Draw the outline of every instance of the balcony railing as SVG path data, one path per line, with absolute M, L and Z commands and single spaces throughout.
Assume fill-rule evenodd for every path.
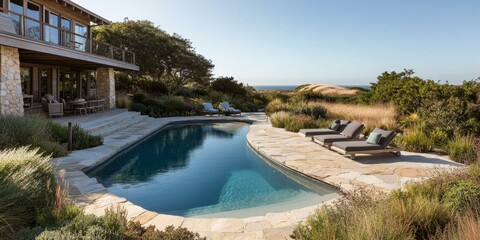
M 15 28 L 16 34 L 26 38 L 47 43 L 49 44 L 61 46 L 66 48 L 97 55 L 121 61 L 132 64 L 135 64 L 135 53 L 104 43 L 95 40 L 86 36 L 46 23 L 37 20 L 21 14 L 2 8 L 0 8 L 0 12 L 4 12 L 9 14 Z

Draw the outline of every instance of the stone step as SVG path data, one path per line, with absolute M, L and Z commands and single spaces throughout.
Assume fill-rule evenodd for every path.
M 138 116 L 140 116 L 140 113 L 136 112 L 121 112 L 123 113 L 114 114 L 110 116 L 106 117 L 103 117 L 97 120 L 97 119 L 93 120 L 83 123 L 80 124 L 80 127 L 85 130 L 91 132 L 97 131 L 115 124 L 119 122 L 127 121 Z
M 149 117 L 144 115 L 137 115 L 137 116 L 127 119 L 121 120 L 100 129 L 92 131 L 90 132 L 94 135 L 106 137 L 115 133 L 126 129 L 132 126 L 143 122 L 147 120 L 148 120 Z

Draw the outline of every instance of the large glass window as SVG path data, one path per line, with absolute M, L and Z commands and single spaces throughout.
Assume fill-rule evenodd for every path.
M 79 24 L 75 24 L 75 49 L 82 51 L 85 51 L 86 49 L 87 37 L 87 27 Z
M 45 12 L 45 23 L 46 23 L 52 26 L 45 26 L 45 41 L 48 42 L 55 44 L 59 44 L 59 29 L 58 31 L 59 23 L 59 15 L 51 12 L 47 10 Z
M 21 19 L 21 15 L 23 15 L 23 0 L 10 0 L 9 9 L 9 10 L 13 12 L 14 13 L 10 13 L 10 18 L 11 18 L 15 28 L 17 34 L 21 34 L 21 28 L 22 30 L 21 24 L 22 26 Z
M 61 20 L 61 26 L 62 32 L 61 34 L 63 43 L 62 44 L 67 47 L 72 47 L 71 27 L 71 22 L 69 19 L 63 18 Z
M 32 94 L 32 68 L 30 67 L 21 67 L 20 70 L 21 81 L 22 93 L 25 94 Z
M 40 35 L 41 31 L 40 26 L 40 6 L 29 2 L 27 4 L 27 15 L 28 19 L 26 21 L 26 32 L 25 36 L 33 39 L 40 40 Z
M 51 88 L 51 84 L 50 69 L 42 69 L 40 72 L 40 90 L 41 96 L 44 96 L 46 94 L 52 94 Z
M 74 72 L 66 72 L 60 74 L 59 91 L 60 97 L 66 100 L 67 101 L 71 101 L 75 99 L 76 95 L 76 73 Z

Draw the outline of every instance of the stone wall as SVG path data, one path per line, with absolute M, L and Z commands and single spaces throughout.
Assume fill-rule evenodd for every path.
M 98 100 L 99 99 L 105 99 L 106 101 L 106 107 L 109 108 L 115 108 L 116 104 L 115 103 L 115 85 L 114 72 L 113 68 L 98 68 L 97 71 L 96 92 Z
M 22 116 L 24 113 L 23 104 L 23 98 L 21 86 L 19 53 L 17 48 L 14 48 L 0 45 L 0 114 L 5 115 L 17 115 Z

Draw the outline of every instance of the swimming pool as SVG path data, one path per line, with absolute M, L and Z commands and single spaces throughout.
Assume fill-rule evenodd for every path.
M 324 183 L 307 178 L 282 167 L 276 166 L 256 154 L 247 144 L 246 135 L 250 129 L 247 123 L 202 123 L 172 126 L 153 135 L 147 139 L 113 157 L 109 162 L 86 172 L 90 177 L 94 177 L 111 192 L 128 200 L 133 203 L 151 211 L 188 217 L 246 217 L 264 215 L 269 212 L 281 212 L 317 204 L 338 197 L 336 189 Z

